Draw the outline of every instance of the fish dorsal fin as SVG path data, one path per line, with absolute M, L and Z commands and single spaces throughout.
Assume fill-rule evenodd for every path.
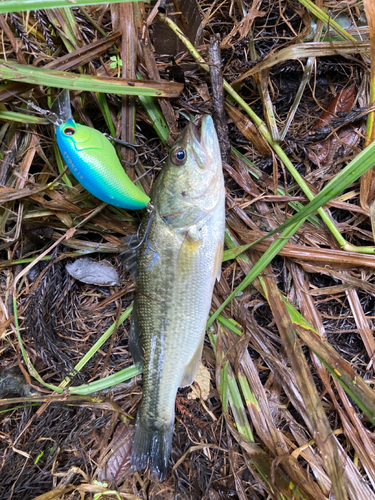
M 199 368 L 202 354 L 204 338 L 204 333 L 203 331 L 202 339 L 199 343 L 197 348 L 189 362 L 185 365 L 183 375 L 180 383 L 180 387 L 185 387 L 191 385 L 195 379 Z

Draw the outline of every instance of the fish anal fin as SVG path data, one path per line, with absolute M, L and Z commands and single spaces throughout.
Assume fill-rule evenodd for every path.
M 216 247 L 214 265 L 214 270 L 213 274 L 217 281 L 220 281 L 221 272 L 222 264 L 223 257 L 224 243 L 223 241 L 219 241 Z
M 181 381 L 179 386 L 182 387 L 190 386 L 192 384 L 196 377 L 200 364 L 202 353 L 203 347 L 204 337 L 203 335 L 202 341 L 199 343 L 197 348 L 189 362 L 185 365 L 184 370 Z
M 129 333 L 129 347 L 135 364 L 142 366 L 143 362 L 142 357 L 141 337 L 141 333 L 139 327 L 137 314 L 136 309 L 136 299 L 133 305 L 133 310 L 131 318 L 131 325 Z

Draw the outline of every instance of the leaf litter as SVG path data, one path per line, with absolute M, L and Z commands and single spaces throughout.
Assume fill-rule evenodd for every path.
M 124 377 L 118 384 L 100 391 L 102 379 L 132 367 L 127 338 L 130 319 L 119 320 L 132 304 L 134 285 L 117 254 L 124 238 L 136 232 L 140 215 L 103 205 L 77 185 L 65 168 L 55 147 L 51 126 L 35 123 L 20 96 L 47 110 L 57 92 L 38 70 L 28 82 L 4 80 L 1 90 L 0 131 L 1 319 L 0 430 L 2 438 L 0 496 L 8 499 L 33 498 L 162 498 L 198 499 L 243 498 L 375 498 L 374 391 L 374 255 L 342 250 L 327 225 L 312 213 L 261 274 L 229 303 L 209 329 L 202 360 L 202 379 L 194 384 L 195 398 L 190 387 L 179 391 L 169 475 L 162 485 L 128 468 L 133 423 L 142 394 L 140 375 Z M 211 36 L 220 37 L 222 75 L 267 126 L 276 142 L 289 116 L 293 116 L 280 146 L 315 196 L 368 144 L 365 130 L 374 130 L 369 95 L 374 91 L 373 26 L 367 23 L 363 3 L 313 2 L 233 1 L 193 2 L 188 10 L 181 0 L 181 10 L 167 6 L 167 17 L 179 25 L 207 63 Z M 70 94 L 76 120 L 138 144 L 142 163 L 125 169 L 148 193 L 168 151 L 167 147 L 186 123 L 186 117 L 213 113 L 212 80 L 179 41 L 178 52 L 151 51 L 151 44 L 169 33 L 153 4 L 103 5 L 44 10 L 1 15 L 3 57 L 13 69 L 19 64 L 67 72 L 116 84 L 118 76 L 136 81 L 136 74 L 167 95 L 151 105 L 148 97 L 119 97 L 92 79 L 87 90 Z M 251 243 L 279 226 L 309 202 L 307 196 L 273 150 L 271 143 L 232 96 L 224 102 L 232 154 L 224 167 L 227 195 L 226 252 L 220 281 L 215 288 L 212 307 L 213 313 L 245 278 L 271 244 L 267 239 L 242 253 L 232 253 L 236 247 Z M 359 248 L 374 245 L 372 229 L 374 170 L 370 169 L 324 209 L 348 243 Z M 107 282 L 81 282 L 70 277 L 65 265 L 74 261 L 86 265 L 87 256 L 105 272 L 117 272 Z M 326 6 L 331 20 L 347 19 L 348 37 L 329 24 L 318 7 Z M 139 48 L 137 61 L 126 47 L 126 35 Z M 89 388 L 92 382 L 95 394 L 69 392 L 71 387 Z M 178 68 L 184 84 L 168 83 Z M 19 121 L 7 119 L 6 111 L 19 112 Z M 312 68 L 302 88 L 308 57 Z M 14 316 L 13 295 L 16 299 L 19 334 Z M 40 378 L 36 380 L 29 366 L 33 365 Z M 95 354 L 80 362 L 94 346 Z M 193 25 L 183 16 L 195 15 Z M 120 159 L 130 155 L 118 148 Z M 301 85 L 302 99 L 294 99 Z M 170 35 L 172 49 L 178 38 Z M 368 14 L 372 3 L 363 2 Z

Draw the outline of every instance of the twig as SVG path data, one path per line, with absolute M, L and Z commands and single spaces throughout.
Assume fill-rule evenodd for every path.
M 210 65 L 210 71 L 212 90 L 213 116 L 218 137 L 223 161 L 227 163 L 229 162 L 231 151 L 231 145 L 229 139 L 225 109 L 223 79 L 221 69 L 220 37 L 211 36 L 208 54 Z

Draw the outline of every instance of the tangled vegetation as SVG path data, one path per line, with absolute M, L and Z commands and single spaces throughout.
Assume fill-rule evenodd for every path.
M 13 0 L 0 1 L 2 58 L 0 62 L 0 216 L 1 418 L 0 498 L 8 499 L 209 499 L 359 499 L 375 499 L 375 406 L 374 379 L 375 257 L 374 236 L 375 161 L 373 104 L 375 96 L 375 9 L 372 0 L 252 0 L 185 0 L 104 4 L 39 0 L 40 10 L 20 11 Z M 203 113 L 214 114 L 221 141 L 226 188 L 226 232 L 222 276 L 215 288 L 200 372 L 193 386 L 179 391 L 169 475 L 162 484 L 129 469 L 129 456 L 135 417 L 142 393 L 141 374 L 132 362 L 127 340 L 135 285 L 118 255 L 125 238 L 137 232 L 140 214 L 104 204 L 85 191 L 68 172 L 56 145 L 54 131 L 46 113 L 61 88 L 69 88 L 75 120 L 138 146 L 139 160 L 134 167 L 135 151 L 115 145 L 128 176 L 148 193 L 175 138 L 190 118 L 198 122 Z M 118 272 L 120 284 L 106 285 L 79 282 L 68 273 L 66 265 L 87 254 L 96 262 L 109 262 Z

